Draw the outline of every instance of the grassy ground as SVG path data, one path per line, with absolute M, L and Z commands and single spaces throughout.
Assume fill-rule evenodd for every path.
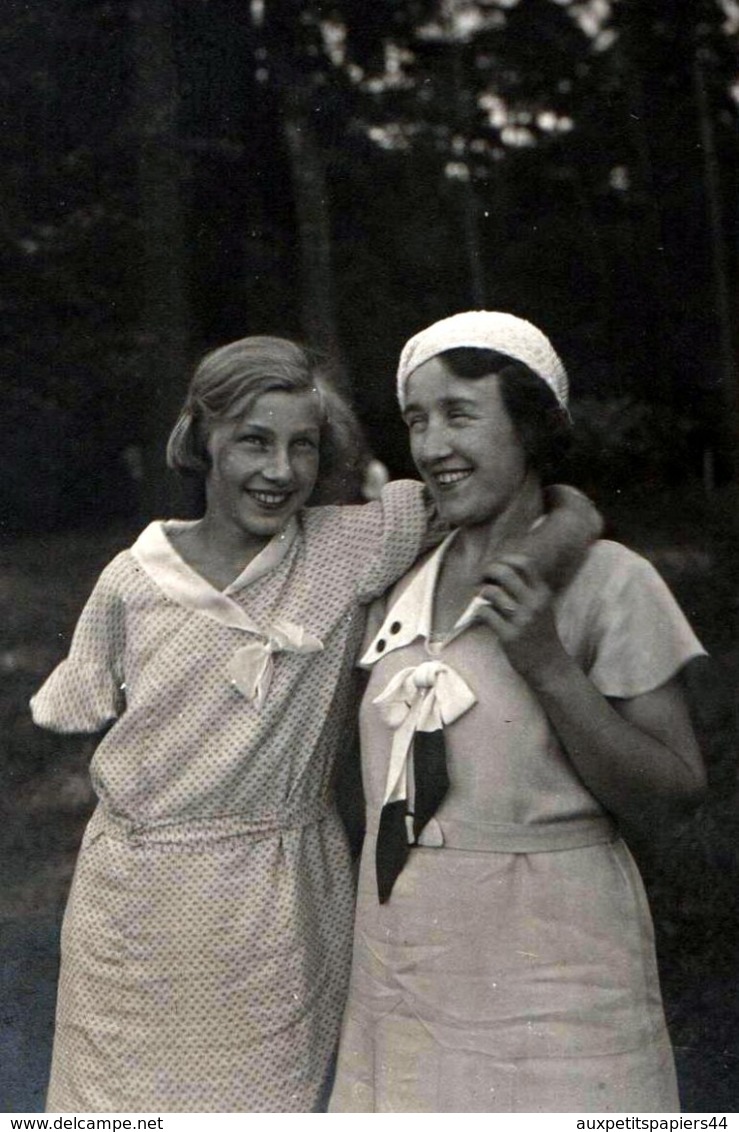
M 43 732 L 32 725 L 27 706 L 30 695 L 66 651 L 72 627 L 96 576 L 109 557 L 129 541 L 127 531 L 120 529 L 101 534 L 89 532 L 16 539 L 0 556 L 0 624 L 4 625 L 0 649 L 0 765 L 3 787 L 0 793 L 0 1003 L 0 1111 L 42 1111 L 51 1047 L 58 958 L 59 928 L 79 841 L 93 802 L 86 769 L 95 741 Z
M 737 754 L 735 693 L 739 677 L 739 599 L 735 579 L 739 574 L 727 532 L 725 504 L 696 497 L 664 498 L 612 505 L 613 534 L 650 556 L 669 581 L 716 662 L 697 666 L 690 679 L 691 698 L 710 768 L 711 790 L 699 813 L 677 828 L 657 821 L 649 839 L 635 839 L 633 845 L 647 882 L 656 924 L 666 1008 L 676 1050 L 684 1108 L 688 1111 L 737 1111 L 739 1094 L 739 996 L 736 989 L 739 949 L 739 813 L 735 784 Z M 92 803 L 86 769 L 94 743 L 86 739 L 60 737 L 34 729 L 27 711 L 27 699 L 65 651 L 77 614 L 101 566 L 130 541 L 131 532 L 123 527 L 104 532 L 77 532 L 16 539 L 0 557 L 0 622 L 6 626 L 0 648 L 0 758 L 4 787 L 0 797 L 0 847 L 3 883 L 0 904 L 3 967 L 0 1024 L 0 1111 L 33 1111 L 42 1106 L 50 1050 L 56 973 L 58 928 L 79 840 Z

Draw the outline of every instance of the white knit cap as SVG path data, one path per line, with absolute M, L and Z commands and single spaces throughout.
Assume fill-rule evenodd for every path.
M 524 363 L 548 385 L 563 408 L 567 408 L 568 394 L 568 377 L 563 364 L 546 336 L 530 322 L 507 313 L 484 311 L 466 311 L 438 321 L 408 340 L 401 353 L 397 374 L 398 399 L 402 410 L 405 406 L 405 391 L 408 378 L 413 371 L 433 357 L 447 350 L 466 347 L 494 350 Z

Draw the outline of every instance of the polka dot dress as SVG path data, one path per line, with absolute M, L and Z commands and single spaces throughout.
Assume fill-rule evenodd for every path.
M 365 604 L 409 568 L 426 538 L 427 512 L 419 484 L 391 483 L 378 504 L 306 511 L 291 531 L 275 538 L 222 595 L 186 566 L 166 538 L 167 524 L 154 524 L 103 572 L 76 629 L 70 653 L 31 702 L 36 723 L 61 731 L 95 731 L 114 721 L 95 753 L 90 772 L 100 802 L 85 834 L 65 917 L 52 1073 L 47 1102 L 48 1111 L 314 1111 L 321 1100 L 337 1039 L 348 981 L 353 905 L 351 871 L 345 836 L 330 799 L 333 770 L 353 707 L 353 663 L 363 632 Z M 231 666 L 236 651 L 254 641 L 264 643 L 270 669 L 270 685 L 261 705 L 233 683 Z M 276 621 L 300 627 L 324 646 L 309 653 L 268 648 Z

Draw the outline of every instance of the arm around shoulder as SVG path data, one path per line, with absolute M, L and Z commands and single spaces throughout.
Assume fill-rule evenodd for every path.
M 600 513 L 590 499 L 576 488 L 566 485 L 556 484 L 545 489 L 544 498 L 547 509 L 541 520 L 506 549 L 533 559 L 540 575 L 553 590 L 557 591 L 567 584 L 578 570 L 591 546 L 601 536 L 604 524 Z
M 356 566 L 356 581 L 359 600 L 366 603 L 379 596 L 407 572 L 422 552 L 439 541 L 444 533 L 437 525 L 436 513 L 427 491 L 420 482 L 408 480 L 395 480 L 384 486 L 379 500 L 356 508 L 344 508 L 345 538 L 351 542 L 351 556 Z

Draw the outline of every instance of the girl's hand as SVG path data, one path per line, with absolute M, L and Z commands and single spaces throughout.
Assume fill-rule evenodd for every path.
M 486 571 L 480 595 L 488 605 L 480 607 L 476 616 L 496 633 L 512 665 L 525 677 L 542 676 L 560 663 L 565 654 L 557 633 L 552 608 L 553 591 L 542 578 L 531 558 L 520 554 L 508 554 L 495 561 Z
M 380 499 L 382 490 L 389 481 L 390 477 L 388 470 L 384 464 L 373 457 L 367 462 L 363 472 L 363 481 L 361 487 L 361 495 L 365 501 L 374 501 Z

